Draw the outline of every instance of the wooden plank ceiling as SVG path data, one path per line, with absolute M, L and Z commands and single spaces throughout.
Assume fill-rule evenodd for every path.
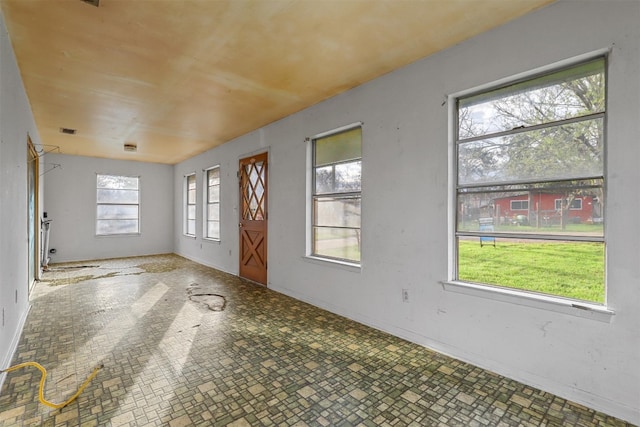
M 544 0 L 100 0 L 98 8 L 80 0 L 1 0 L 0 4 L 43 144 L 59 146 L 61 153 L 174 164 L 433 53 L 453 45 L 552 2 Z M 124 152 L 124 144 L 137 144 L 137 152 Z M 59 132 L 61 128 L 76 129 L 75 136 Z

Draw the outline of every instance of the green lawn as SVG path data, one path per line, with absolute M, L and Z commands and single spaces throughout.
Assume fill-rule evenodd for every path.
M 479 240 L 461 240 L 459 247 L 459 279 L 464 281 L 491 284 L 600 303 L 604 303 L 604 245 L 596 243 L 567 243 L 563 242 L 533 243 L 528 242 L 522 243 L 502 242 L 498 238 L 495 247 L 488 245 L 481 247 Z
M 349 235 L 350 230 L 322 229 L 316 229 L 316 240 L 315 255 L 324 256 L 356 262 L 360 262 L 360 247 L 358 243 L 359 238 L 356 234 Z
M 561 233 L 569 233 L 595 235 L 603 235 L 603 225 L 601 224 L 571 223 L 566 225 L 564 231 L 559 225 L 543 226 L 537 227 L 533 225 L 526 225 L 504 224 L 493 226 L 495 232 L 516 232 L 525 233 L 529 232 L 554 234 Z M 479 231 L 480 229 L 479 225 L 476 220 L 471 222 L 461 223 L 459 229 L 470 231 Z
M 351 261 L 356 262 L 360 262 L 360 248 L 356 245 L 349 245 L 351 246 L 340 247 L 328 249 L 323 250 L 319 255 L 322 255 Z

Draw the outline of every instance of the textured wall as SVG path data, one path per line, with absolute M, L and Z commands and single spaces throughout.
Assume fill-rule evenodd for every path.
M 305 110 L 175 166 L 174 177 L 175 217 L 174 226 L 175 252 L 226 271 L 238 272 L 238 202 L 236 173 L 238 159 L 251 152 L 270 150 L 269 284 L 271 288 L 589 406 L 640 423 L 640 338 L 638 330 L 640 323 L 640 264 L 638 260 L 640 236 L 638 181 L 640 96 L 640 2 L 622 1 L 562 1 Z M 573 308 L 559 309 L 553 304 L 530 304 L 526 298 L 501 298 L 488 292 L 477 295 L 452 291 L 441 284 L 448 279 L 450 230 L 449 225 L 449 138 L 450 134 L 448 96 L 490 84 L 588 54 L 610 50 L 608 98 L 607 167 L 608 196 L 607 245 L 608 308 L 616 314 L 599 316 Z M 305 137 L 363 120 L 362 269 L 356 269 L 305 259 L 307 154 Z M 197 171 L 201 186 L 201 170 L 215 164 L 222 165 L 222 242 L 213 244 L 182 235 L 182 176 Z M 410 301 L 402 303 L 401 289 L 408 289 Z
M 86 260 L 173 252 L 172 230 L 173 218 L 173 166 L 168 165 L 55 154 L 47 154 L 46 162 L 60 164 L 61 168 L 56 169 L 47 174 L 47 184 L 44 196 L 44 209 L 51 221 L 50 248 L 56 248 L 56 253 L 50 257 L 52 263 L 65 261 Z M 132 236 L 121 235 L 111 236 L 96 236 L 96 173 L 136 176 L 140 176 L 140 234 Z
M 0 368 L 8 367 L 28 311 L 28 250 L 27 227 L 27 140 L 29 135 L 34 144 L 41 144 L 34 123 L 33 117 L 19 72 L 12 47 L 2 19 L 0 19 L 0 311 Z M 3 374 L 0 378 L 0 386 L 4 378 Z

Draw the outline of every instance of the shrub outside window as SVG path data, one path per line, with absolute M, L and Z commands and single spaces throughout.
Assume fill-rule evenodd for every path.
M 312 188 L 311 255 L 326 258 L 356 263 L 361 261 L 361 159 L 362 131 L 360 125 L 344 130 L 314 138 L 312 142 L 313 162 Z
M 139 177 L 99 174 L 97 174 L 97 187 L 96 199 L 97 203 L 96 226 L 96 235 L 116 235 L 139 234 Z
M 486 285 L 514 288 L 525 291 L 599 303 L 605 303 L 605 254 L 604 221 L 605 180 L 604 175 L 606 94 L 605 85 L 605 58 L 598 58 L 593 60 L 469 96 L 457 98 L 457 122 L 456 157 L 457 161 L 455 241 L 456 259 L 453 275 L 454 280 Z M 482 239 L 492 239 L 497 245 L 480 245 Z
M 195 236 L 196 222 L 196 177 L 194 173 L 185 177 L 185 216 L 184 231 L 186 236 Z
M 205 237 L 209 239 L 220 240 L 220 170 L 219 165 L 210 169 L 206 170 L 205 178 L 206 180 L 206 197 L 205 216 L 206 220 L 205 227 Z

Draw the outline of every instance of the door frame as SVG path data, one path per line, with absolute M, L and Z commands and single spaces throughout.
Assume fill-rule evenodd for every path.
M 30 293 L 36 281 L 40 279 L 41 272 L 40 239 L 41 226 L 40 222 L 39 199 L 40 156 L 31 139 L 30 135 L 27 135 L 27 214 L 28 261 L 28 275 L 27 292 Z M 30 218 L 30 198 L 33 197 L 33 218 Z M 33 187 L 29 183 L 33 178 Z M 33 195 L 29 192 L 33 189 Z M 30 247 L 33 240 L 33 248 Z
M 268 286 L 268 223 L 269 201 L 269 163 L 270 151 L 263 149 L 240 156 L 237 163 L 238 167 L 237 171 L 238 183 L 238 235 L 238 260 L 239 264 L 238 269 L 238 275 L 241 277 L 264 286 Z M 263 281 L 252 274 L 247 275 L 247 271 L 243 271 L 243 260 L 244 256 L 243 249 L 243 234 L 246 230 L 247 223 L 254 223 L 258 221 L 247 221 L 243 219 L 243 211 L 244 205 L 243 194 L 241 165 L 248 163 L 254 158 L 264 157 L 266 168 L 264 176 L 264 219 L 260 221 L 263 225 L 261 230 L 263 234 L 264 258 Z

